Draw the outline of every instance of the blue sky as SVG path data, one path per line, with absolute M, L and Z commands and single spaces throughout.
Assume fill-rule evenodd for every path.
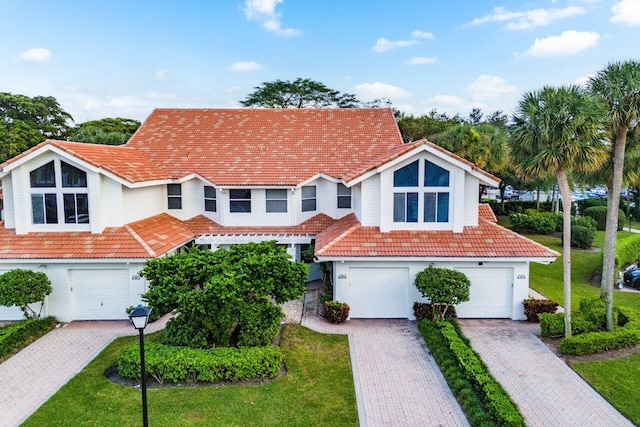
M 420 116 L 435 108 L 442 113 L 467 115 L 474 106 L 488 113 L 497 110 L 512 111 L 524 92 L 550 85 L 581 83 L 612 60 L 640 59 L 640 0 L 423 1 L 373 0 L 220 0 L 212 1 L 110 0 L 0 0 L 0 92 L 54 96 L 77 122 L 117 116 L 143 120 L 155 107 L 192 107 L 233 108 L 262 82 L 302 77 L 319 81 L 333 89 L 354 94 L 363 101 L 386 97 L 402 111 Z

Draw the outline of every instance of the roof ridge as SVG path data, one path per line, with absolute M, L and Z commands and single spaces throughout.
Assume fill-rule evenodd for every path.
M 149 245 L 131 228 L 129 224 L 125 224 L 124 227 L 132 236 L 147 252 L 150 256 L 156 257 L 157 255 Z
M 322 255 L 325 250 L 329 249 L 343 239 L 358 229 L 362 227 L 361 223 L 353 213 L 345 218 L 347 218 L 350 216 L 349 221 L 355 220 L 355 223 L 341 233 L 335 238 L 318 250 L 317 255 Z M 340 223 L 339 221 L 332 225 L 333 226 Z

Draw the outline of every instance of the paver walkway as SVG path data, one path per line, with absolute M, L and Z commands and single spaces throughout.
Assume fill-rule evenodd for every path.
M 528 426 L 574 426 L 578 427 L 593 426 L 632 426 L 633 424 L 623 416 L 563 361 L 559 358 L 535 335 L 539 328 L 538 324 L 534 324 L 507 320 L 476 320 L 460 319 L 460 325 L 473 347 L 489 368 L 491 372 L 518 405 Z
M 356 393 L 360 426 L 376 427 L 441 426 L 469 426 L 466 419 L 417 330 L 415 323 L 407 320 L 350 320 L 343 324 L 333 325 L 318 315 L 319 305 L 317 292 L 309 291 L 306 296 L 302 325 L 320 332 L 342 334 L 348 335 Z
M 84 322 L 73 322 L 52 331 L 7 360 L 0 364 L 0 426 L 13 427 L 23 422 L 57 391 L 80 371 L 110 343 L 117 337 L 138 334 L 129 321 L 88 321 Z M 147 326 L 144 333 L 150 333 L 163 328 L 169 317 L 167 316 Z

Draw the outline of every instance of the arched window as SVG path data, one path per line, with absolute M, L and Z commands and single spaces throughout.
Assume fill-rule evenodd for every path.
M 394 170 L 393 222 L 408 222 L 444 223 L 449 221 L 450 183 L 450 172 L 443 168 L 425 159 L 419 159 L 395 171 Z M 419 168 L 422 161 L 423 167 Z

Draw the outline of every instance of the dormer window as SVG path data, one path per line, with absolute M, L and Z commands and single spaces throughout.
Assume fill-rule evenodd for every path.
M 63 161 L 59 162 L 58 169 L 56 165 L 57 161 L 52 161 L 30 172 L 32 220 L 33 224 L 58 224 L 60 216 L 66 224 L 72 224 L 89 223 L 89 208 L 88 195 L 86 191 L 87 185 L 87 174 L 82 170 Z M 38 189 L 50 188 L 47 193 L 42 193 Z M 62 206 L 60 212 L 58 206 Z
M 337 188 L 337 207 L 340 209 L 351 209 L 351 189 L 346 187 L 343 183 L 338 183 Z
M 399 169 L 394 172 L 393 222 L 413 222 L 440 223 L 449 222 L 450 176 L 449 171 L 427 160 L 419 159 Z M 420 162 L 424 165 L 421 169 Z

